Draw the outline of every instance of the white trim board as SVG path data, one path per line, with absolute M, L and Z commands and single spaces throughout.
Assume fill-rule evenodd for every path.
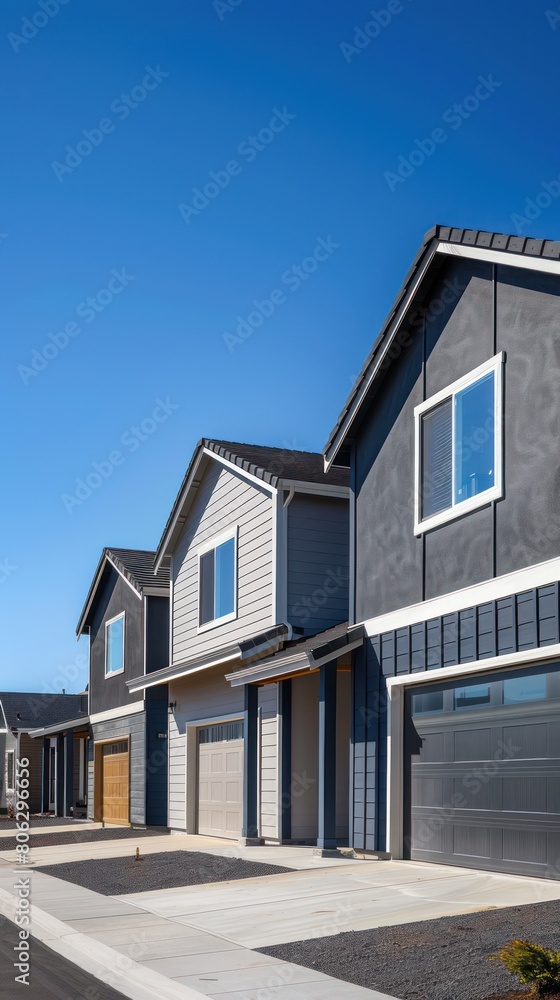
M 98 723 L 132 715 L 144 711 L 144 700 L 142 699 L 128 705 L 90 715 L 89 720 L 92 725 Z
M 558 582 L 560 578 L 560 557 L 556 558 L 438 597 L 366 620 L 362 622 L 368 636 L 372 636 L 482 604 L 541 586 Z
M 230 461 L 211 450 L 205 447 L 203 450 L 203 454 L 217 461 L 229 470 L 268 492 L 273 496 L 278 492 L 276 487 L 273 486 L 265 480 L 248 472 L 242 467 Z
M 521 253 L 517 254 L 510 251 L 504 251 L 444 242 L 440 242 L 437 248 L 437 253 L 486 261 L 512 267 L 522 268 L 560 275 L 560 261 L 539 257 L 532 257 Z

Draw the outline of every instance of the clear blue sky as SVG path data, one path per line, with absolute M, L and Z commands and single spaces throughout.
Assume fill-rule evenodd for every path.
M 372 4 L 187 0 L 67 0 L 56 13 L 57 0 L 8 0 L 0 12 L 3 145 L 0 257 L 2 279 L 3 467 L 0 562 L 0 689 L 61 689 L 60 671 L 86 649 L 74 639 L 75 626 L 103 545 L 155 548 L 191 454 L 201 435 L 320 451 L 426 230 L 436 222 L 515 233 L 527 201 L 560 175 L 557 68 L 560 60 L 560 6 L 499 0 L 454 5 L 445 0 L 381 0 L 372 21 Z M 560 238 L 560 196 L 532 222 L 521 219 L 522 233 Z M 111 475 L 77 504 L 77 482 L 94 472 L 94 462 Z M 270 314 L 244 339 L 235 330 L 254 308 L 254 299 Z M 404 161 L 436 129 L 440 141 L 413 171 Z M 318 237 L 330 248 L 304 280 L 293 270 L 318 247 Z M 67 691 L 83 687 L 86 672 L 67 671 Z M 207 204 L 193 193 L 210 182 L 216 173 Z M 400 163 L 405 181 L 392 179 Z M 159 398 L 167 405 L 151 419 Z

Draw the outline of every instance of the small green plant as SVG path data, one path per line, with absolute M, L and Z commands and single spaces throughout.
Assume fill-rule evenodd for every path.
M 492 959 L 501 961 L 509 972 L 518 978 L 521 984 L 531 986 L 530 995 L 539 998 L 553 998 L 560 997 L 560 952 L 556 952 L 538 945 L 519 940 L 512 940 L 495 955 L 491 956 Z

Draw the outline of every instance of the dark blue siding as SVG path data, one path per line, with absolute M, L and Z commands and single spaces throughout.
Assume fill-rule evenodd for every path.
M 168 784 L 168 691 L 167 684 L 146 689 L 146 824 L 154 826 L 167 826 Z

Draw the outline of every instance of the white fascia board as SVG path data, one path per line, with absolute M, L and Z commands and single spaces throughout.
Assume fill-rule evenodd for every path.
M 326 471 L 330 468 L 334 461 L 344 438 L 371 385 L 383 363 L 392 343 L 394 336 L 397 332 L 403 319 L 407 314 L 409 306 L 415 295 L 424 277 L 436 254 L 435 245 L 427 254 L 423 263 L 418 272 L 416 277 L 391 324 L 390 329 L 385 336 L 385 344 L 378 357 L 374 368 L 359 390 L 343 420 L 334 440 L 324 455 Z
M 248 472 L 241 467 L 226 459 L 210 449 L 204 447 L 203 454 L 220 463 L 229 470 L 252 483 L 262 489 L 267 490 L 273 497 L 278 493 L 277 488 L 264 480 Z
M 311 483 L 287 479 L 283 479 L 280 484 L 282 488 L 292 490 L 303 493 L 320 495 L 344 499 L 348 499 L 350 495 L 350 486 L 339 486 L 332 484 Z
M 173 682 L 204 670 L 207 670 L 226 662 L 240 658 L 239 652 L 237 651 L 189 667 L 188 665 L 177 665 L 177 672 L 158 678 L 149 674 L 144 677 L 139 677 L 137 681 L 133 683 L 128 683 L 128 688 L 131 693 L 135 693 L 150 687 Z
M 559 659 L 560 653 L 560 643 L 496 656 L 463 663 L 458 665 L 430 670 L 424 672 L 387 678 L 387 689 L 413 685 L 415 686 L 475 675 L 487 672 L 550 661 Z
M 385 614 L 362 622 L 368 636 L 372 636 L 482 604 L 542 586 L 558 582 L 560 578 L 560 558 L 556 558 L 438 597 Z
M 532 257 L 521 253 L 517 254 L 510 251 L 505 251 L 443 242 L 439 242 L 437 249 L 437 253 L 500 264 L 505 266 L 521 268 L 560 275 L 560 261 L 539 257 Z
M 244 686 L 248 683 L 253 683 L 265 680 L 280 678 L 285 674 L 293 672 L 294 668 L 299 665 L 302 669 L 306 668 L 310 670 L 314 668 L 315 664 L 311 663 L 309 656 L 305 653 L 301 653 L 292 657 L 288 657 L 278 664 L 274 664 L 251 673 L 250 668 L 225 675 L 225 679 L 230 682 L 232 687 L 237 687 Z
M 113 567 L 137 597 L 140 600 L 142 600 L 142 595 L 135 586 L 131 583 L 114 562 L 108 554 L 106 557 L 107 560 Z
M 89 716 L 89 720 L 91 724 L 101 723 L 102 722 L 129 716 L 144 711 L 144 700 L 142 699 L 128 705 L 94 714 Z

